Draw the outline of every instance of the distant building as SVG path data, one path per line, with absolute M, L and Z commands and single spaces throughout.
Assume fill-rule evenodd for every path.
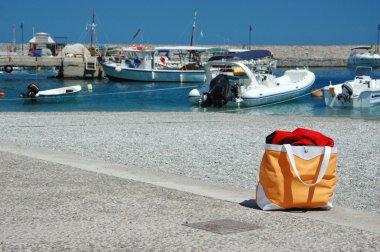
M 36 33 L 35 35 L 29 42 L 30 47 L 29 50 L 31 56 L 47 56 L 56 55 L 56 50 L 55 41 L 50 37 L 48 33 L 44 33 L 43 32 L 39 33 Z

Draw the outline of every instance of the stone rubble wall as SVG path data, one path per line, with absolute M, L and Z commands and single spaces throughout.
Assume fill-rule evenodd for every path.
M 292 46 L 274 45 L 262 45 L 258 46 L 251 46 L 251 49 L 263 49 L 270 50 L 278 61 L 278 67 L 295 67 L 299 66 L 322 67 L 345 67 L 347 64 L 347 60 L 350 54 L 350 49 L 358 45 L 328 45 L 324 46 L 320 45 L 296 45 Z M 107 44 L 108 47 L 126 47 L 131 46 L 124 44 Z M 6 52 L 9 44 L 0 44 L 0 52 Z M 220 47 L 226 47 L 222 45 L 205 45 L 203 46 Z M 231 46 L 228 48 L 242 48 L 237 46 Z M 164 46 L 162 45 L 148 45 L 151 46 Z M 28 47 L 25 44 L 24 49 Z M 19 55 L 22 53 L 18 50 Z M 26 51 L 23 55 L 27 55 Z
M 350 54 L 351 48 L 358 46 L 359 45 L 296 45 L 292 46 L 276 45 L 262 45 L 258 46 L 251 46 L 251 50 L 264 49 L 271 51 L 274 56 L 274 58 L 278 60 L 278 67 L 301 67 L 305 66 L 316 67 L 346 67 L 348 58 Z M 109 44 L 108 47 L 126 47 L 131 46 L 124 44 Z M 212 47 L 226 47 L 222 45 L 201 45 L 199 46 Z M 227 48 L 242 49 L 238 46 L 231 46 Z M 158 46 L 166 46 L 164 45 L 148 45 L 153 47 Z

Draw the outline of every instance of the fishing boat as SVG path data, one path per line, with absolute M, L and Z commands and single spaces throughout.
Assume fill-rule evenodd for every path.
M 23 93 L 20 94 L 20 96 L 24 101 L 39 102 L 56 102 L 70 100 L 76 98 L 76 97 L 82 89 L 80 85 L 69 86 L 65 87 L 58 88 L 45 90 L 40 90 L 38 86 L 34 83 L 31 84 L 27 86 L 27 92 Z
M 372 67 L 357 67 L 355 77 L 353 80 L 346 81 L 343 83 L 333 85 L 325 86 L 323 89 L 324 98 L 326 106 L 331 107 L 339 107 L 354 108 L 369 107 L 373 105 L 380 104 L 380 79 L 371 79 Z
M 361 47 L 356 47 L 351 49 L 351 51 L 350 55 L 348 59 L 348 66 L 363 66 L 380 67 L 380 54 L 373 49 L 372 47 L 366 46 L 359 46 Z
M 157 82 L 178 82 L 182 83 L 187 82 L 205 82 L 205 73 L 202 59 L 206 57 L 200 54 L 210 52 L 211 48 L 195 46 L 185 46 L 159 47 L 153 48 L 141 46 L 134 47 L 124 48 L 123 49 L 124 56 L 121 62 L 108 61 L 103 63 L 103 68 L 105 73 L 108 78 L 134 81 Z
M 134 81 L 153 82 L 177 82 L 181 83 L 188 82 L 194 82 L 199 83 L 205 81 L 204 60 L 210 58 L 215 51 L 227 53 L 228 49 L 202 47 L 194 45 L 195 31 L 195 27 L 197 12 L 195 12 L 189 46 L 181 46 L 159 47 L 153 48 L 140 45 L 122 49 L 124 53 L 123 59 L 119 62 L 115 61 L 109 61 L 102 64 L 106 76 L 112 79 L 117 79 Z M 141 29 L 138 29 L 132 39 L 131 43 L 134 42 Z
M 296 98 L 307 92 L 311 87 L 315 80 L 315 75 L 307 69 L 297 69 L 285 71 L 284 75 L 279 77 L 275 76 L 269 71 L 256 72 L 255 68 L 240 61 L 210 61 L 205 65 L 206 77 L 206 81 L 200 89 L 194 89 L 190 91 L 188 97 L 191 104 L 206 107 L 212 106 L 216 107 L 229 106 L 245 106 L 249 107 L 278 102 Z

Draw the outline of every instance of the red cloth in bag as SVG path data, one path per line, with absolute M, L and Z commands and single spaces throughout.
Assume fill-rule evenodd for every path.
M 303 139 L 311 141 L 315 146 L 327 146 L 334 147 L 334 141 L 330 138 L 324 135 L 319 132 L 307 129 L 301 128 L 298 128 L 292 132 L 296 134 L 299 136 Z M 306 145 L 304 144 L 299 144 L 295 143 L 295 145 Z
M 289 144 L 295 146 L 299 145 L 308 146 L 327 146 L 334 147 L 334 141 L 330 138 L 316 131 L 311 130 L 302 128 L 298 128 L 292 132 L 277 130 L 272 133 L 266 137 L 266 143 L 271 144 L 276 144 L 280 145 L 285 144 Z

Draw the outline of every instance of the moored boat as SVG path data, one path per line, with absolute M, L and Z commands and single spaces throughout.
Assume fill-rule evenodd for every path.
M 361 47 L 356 47 L 351 49 L 351 53 L 348 59 L 348 66 L 354 66 L 352 67 L 359 66 L 363 66 L 380 67 L 380 54 L 374 50 L 370 47 L 366 46 L 359 46 Z
M 103 63 L 103 68 L 106 75 L 110 78 L 133 81 L 156 82 L 204 82 L 205 78 L 205 74 L 200 54 L 206 52 L 209 48 L 190 46 L 177 46 L 173 47 L 158 47 L 154 49 L 142 47 L 123 48 L 124 58 L 120 63 L 111 61 Z M 166 55 L 160 55 L 164 50 L 175 54 L 176 59 L 171 58 Z
M 39 87 L 34 83 L 28 85 L 26 93 L 21 93 L 20 96 L 24 101 L 37 102 L 35 101 L 42 102 L 56 102 L 68 100 L 76 98 L 76 97 L 82 89 L 80 85 L 69 86 L 65 87 L 58 88 L 45 90 L 40 91 Z
M 271 74 L 271 71 L 262 71 L 258 72 L 243 62 L 211 61 L 206 64 L 206 83 L 199 89 L 195 89 L 191 90 L 188 96 L 190 103 L 204 107 L 212 106 L 219 107 L 226 105 L 243 106 L 255 106 L 277 102 L 295 98 L 307 92 L 311 87 L 315 80 L 315 75 L 307 69 L 286 70 L 283 76 L 277 77 Z
M 330 85 L 323 88 L 323 93 L 326 106 L 331 107 L 339 107 L 354 108 L 369 107 L 373 105 L 380 104 L 380 79 L 372 79 L 371 77 L 372 67 L 357 67 L 355 77 L 353 80 L 346 81 L 343 83 L 332 85 L 330 82 Z

